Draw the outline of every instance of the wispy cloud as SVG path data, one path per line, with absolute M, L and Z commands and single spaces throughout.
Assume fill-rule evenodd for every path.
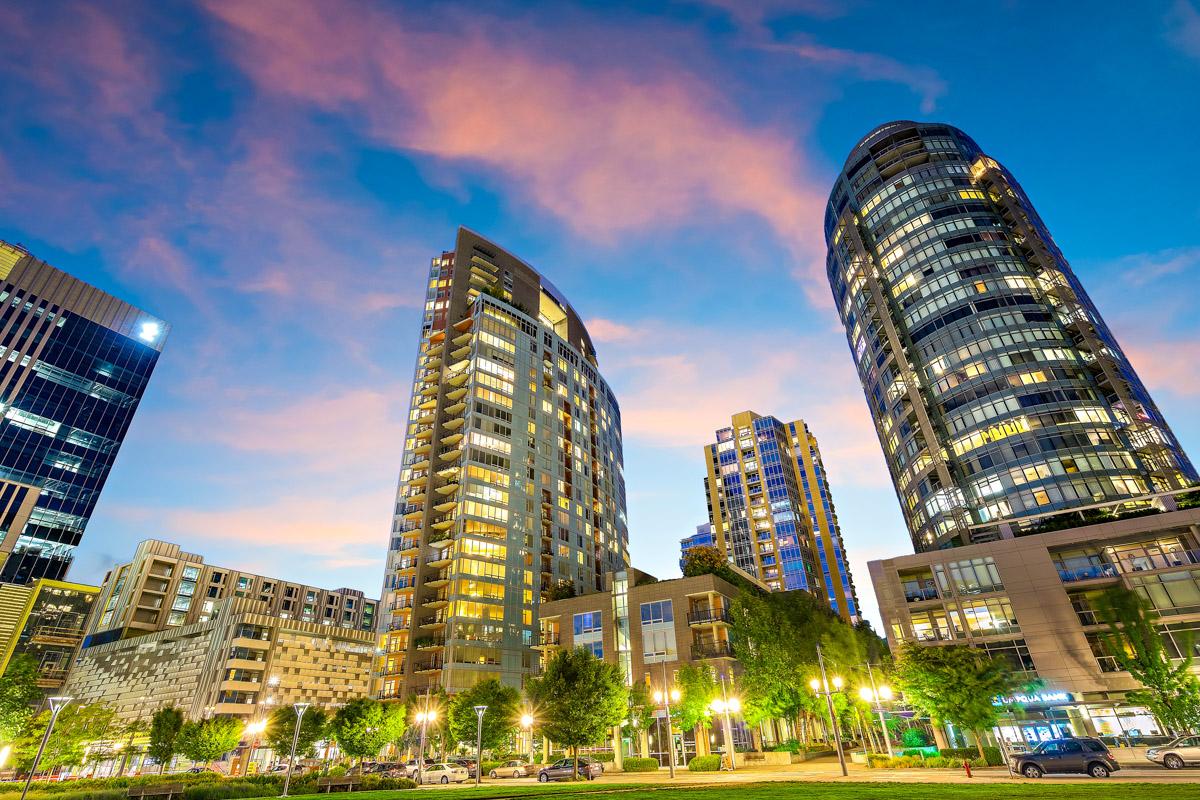
M 1131 285 L 1138 287 L 1143 287 L 1164 277 L 1173 276 L 1200 270 L 1200 246 L 1192 247 L 1176 248 L 1153 252 L 1128 255 L 1111 262 L 1106 268 L 1112 270 Z
M 1176 0 L 1167 16 L 1167 40 L 1181 51 L 1193 57 L 1200 58 L 1200 10 L 1188 0 Z

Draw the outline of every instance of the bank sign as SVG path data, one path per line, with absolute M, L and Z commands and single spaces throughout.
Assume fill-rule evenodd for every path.
M 1022 706 L 1037 705 L 1049 705 L 1074 702 L 1074 698 L 1071 693 L 1063 691 L 1046 691 L 1026 694 L 1016 694 L 1009 696 L 998 697 L 993 700 L 993 705 L 1002 706 L 1018 705 Z

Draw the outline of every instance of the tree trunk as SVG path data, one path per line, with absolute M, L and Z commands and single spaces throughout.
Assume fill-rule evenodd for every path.
M 975 738 L 980 758 L 986 760 L 983 735 L 981 730 L 976 729 L 972 731 Z
M 574 768 L 572 780 L 578 780 L 579 776 L 578 769 L 579 764 L 578 747 L 577 745 L 572 745 L 572 755 Z

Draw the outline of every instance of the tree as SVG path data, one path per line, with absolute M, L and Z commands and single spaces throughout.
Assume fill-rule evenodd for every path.
M 365 698 L 359 698 L 348 703 L 335 713 L 331 726 L 331 731 L 341 750 L 353 758 L 359 759 L 376 756 L 388 742 L 389 733 L 385 728 L 385 709 L 383 704 L 377 701 Z
M 623 720 L 628 709 L 629 691 L 625 684 L 619 667 L 596 658 L 590 651 L 583 648 L 557 651 L 548 661 L 544 673 L 528 682 L 527 693 L 537 710 L 538 726 L 543 734 L 556 743 L 571 748 L 574 761 L 574 775 L 578 775 L 578 746 L 601 742 L 609 731 Z
M 703 545 L 689 548 L 684 555 L 682 569 L 684 577 L 693 577 L 701 575 L 710 574 L 735 582 L 735 575 L 724 553 L 716 547 Z
M 996 704 L 998 698 L 1010 696 L 1031 686 L 1031 682 L 1016 675 L 1007 660 L 990 656 L 978 649 L 965 645 L 929 646 L 908 642 L 902 646 L 892 675 L 903 693 L 906 702 L 929 715 L 935 725 L 948 722 L 974 733 L 981 758 L 984 757 L 982 732 L 997 725 L 1002 707 Z
M 181 728 L 178 741 L 180 752 L 193 762 L 210 763 L 236 748 L 240 742 L 244 726 L 241 720 L 233 717 L 214 717 L 197 722 L 187 722 Z
M 60 711 L 53 730 L 48 740 L 38 768 L 49 772 L 59 767 L 78 766 L 85 762 L 88 743 L 106 739 L 116 713 L 110 708 L 98 704 L 84 705 L 69 704 Z M 46 710 L 31 720 L 14 746 L 18 766 L 25 770 L 30 769 L 51 716 L 50 710 Z
M 131 755 L 136 737 L 145 732 L 148 727 L 146 722 L 142 719 L 136 719 L 125 724 L 120 727 L 121 746 L 121 762 L 117 773 L 118 777 L 123 775 Z
M 713 669 L 707 664 L 685 664 L 678 669 L 676 676 L 676 683 L 680 692 L 680 699 L 672 704 L 673 714 L 681 730 L 689 730 L 699 725 L 704 728 L 710 727 L 709 706 L 719 694 L 719 688 Z
M 386 744 L 390 744 L 399 749 L 404 741 L 407 730 L 407 712 L 406 707 L 403 703 L 395 702 L 386 702 L 382 704 L 384 708 L 383 719 L 383 737 Z
M 263 743 L 275 752 L 276 758 L 281 758 L 290 754 L 296 727 L 296 712 L 292 705 L 276 708 L 270 715 L 263 736 Z M 325 737 L 328 724 L 328 717 L 324 711 L 317 707 L 309 707 L 300 719 L 299 737 L 296 744 L 296 753 L 299 758 L 312 757 L 315 743 Z
M 564 579 L 553 583 L 545 592 L 545 598 L 547 602 L 576 597 L 576 592 L 574 582 Z
M 36 682 L 38 669 L 36 660 L 28 654 L 20 654 L 10 659 L 8 667 L 0 678 L 0 746 L 14 741 L 26 727 L 34 713 L 33 708 L 42 698 L 42 691 L 37 687 Z
M 155 712 L 151 720 L 147 753 L 160 767 L 160 775 L 179 750 L 179 738 L 184 722 L 183 712 L 176 706 L 164 705 Z
M 501 684 L 499 680 L 493 678 L 478 682 L 473 687 L 457 694 L 451 699 L 448 712 L 451 737 L 456 742 L 474 747 L 476 743 L 478 720 L 474 707 L 480 705 L 487 705 L 482 724 L 482 743 L 484 748 L 493 749 L 503 744 L 517 727 L 519 713 L 520 693 L 514 688 Z
M 1200 681 L 1191 672 L 1194 651 L 1189 640 L 1181 649 L 1180 658 L 1173 664 L 1172 657 L 1166 650 L 1157 626 L 1158 614 L 1140 594 L 1123 586 L 1113 586 L 1103 592 L 1098 600 L 1099 617 L 1110 629 L 1102 637 L 1107 650 L 1124 670 L 1142 685 L 1143 689 L 1126 693 L 1129 702 L 1146 706 L 1168 728 L 1177 734 L 1200 726 Z
M 627 717 L 627 724 L 622 728 L 625 734 L 635 738 L 654 724 L 656 713 L 656 707 L 649 689 L 645 682 L 635 681 L 629 692 L 629 711 Z

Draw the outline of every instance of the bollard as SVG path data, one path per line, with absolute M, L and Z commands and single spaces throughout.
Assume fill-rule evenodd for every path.
M 973 778 L 969 760 L 965 759 L 964 758 L 963 765 L 967 778 Z

